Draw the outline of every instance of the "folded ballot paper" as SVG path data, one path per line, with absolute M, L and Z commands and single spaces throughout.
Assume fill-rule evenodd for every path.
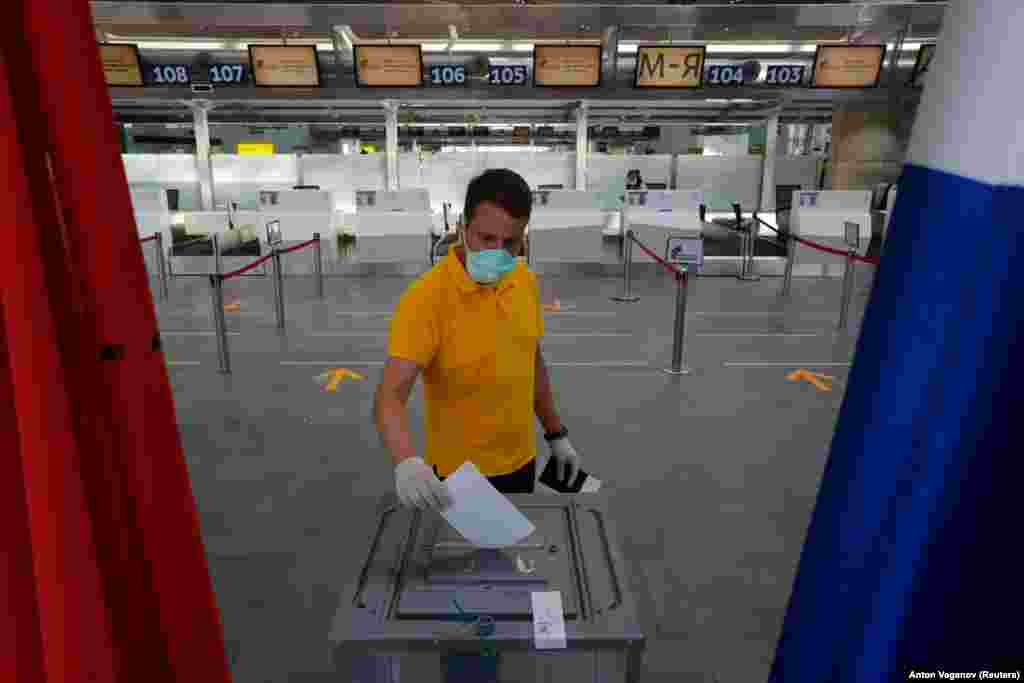
M 453 500 L 452 505 L 441 513 L 451 525 L 470 542 L 480 547 L 491 548 L 517 544 L 535 531 L 534 525 L 500 492 L 484 477 L 473 463 L 467 462 L 444 480 Z

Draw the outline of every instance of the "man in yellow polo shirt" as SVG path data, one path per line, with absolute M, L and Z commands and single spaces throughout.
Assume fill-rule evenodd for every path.
M 530 186 L 516 173 L 503 169 L 487 171 L 470 182 L 465 200 L 463 240 L 451 248 L 445 258 L 406 289 L 392 318 L 387 362 L 375 398 L 375 423 L 395 466 L 396 492 L 404 505 L 442 510 L 452 502 L 442 480 L 468 460 L 503 493 L 533 493 L 536 474 L 534 415 L 541 421 L 560 482 L 573 480 L 581 463 L 555 410 L 549 378 L 539 344 L 544 328 L 537 278 L 517 256 L 521 254 L 532 205 Z M 405 405 L 416 380 L 421 373 L 424 381 L 426 442 L 425 458 L 420 456 L 411 439 Z

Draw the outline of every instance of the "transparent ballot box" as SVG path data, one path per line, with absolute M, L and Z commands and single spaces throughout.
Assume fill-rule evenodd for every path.
M 507 497 L 536 526 L 533 533 L 516 545 L 482 549 L 467 542 L 437 513 L 403 509 L 392 494 L 381 501 L 374 531 L 367 540 L 368 553 L 362 571 L 344 590 L 330 638 L 335 669 L 344 680 L 361 683 L 401 681 L 460 683 L 465 680 L 493 681 L 496 677 L 467 674 L 468 667 L 486 656 L 500 681 L 539 680 L 636 681 L 640 679 L 645 644 L 612 523 L 607 514 L 606 492 L 573 495 L 515 494 Z M 565 648 L 536 647 L 532 593 L 558 591 L 564 612 Z M 461 674 L 453 662 L 463 663 Z

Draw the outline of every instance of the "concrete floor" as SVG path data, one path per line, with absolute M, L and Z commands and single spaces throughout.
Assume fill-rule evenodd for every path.
M 550 366 L 558 408 L 587 467 L 613 489 L 612 508 L 648 642 L 646 683 L 747 683 L 767 677 L 842 396 L 869 282 L 859 281 L 849 333 L 836 333 L 840 280 L 795 278 L 790 302 L 779 299 L 777 277 L 749 283 L 726 277 L 696 279 L 690 292 L 685 361 L 694 374 L 677 378 L 661 371 L 670 363 L 675 295 L 669 276 L 639 273 L 633 284 L 639 303 L 613 303 L 621 282 L 579 275 L 541 279 L 544 298 L 560 300 L 563 310 L 546 314 L 545 354 Z M 376 500 L 393 486 L 393 472 L 372 425 L 372 398 L 385 356 L 388 316 L 408 278 L 327 278 L 324 299 L 316 300 L 310 277 L 286 278 L 287 330 L 276 330 L 270 278 L 229 280 L 225 300 L 241 302 L 241 311 L 227 314 L 233 374 L 219 375 L 208 284 L 202 277 L 173 279 L 169 301 L 157 304 L 182 440 L 192 479 L 235 678 L 238 683 L 346 681 L 330 664 L 326 640 L 342 586 L 357 572 L 367 550 L 362 547 Z M 328 367 L 349 367 L 366 379 L 342 384 L 336 393 L 324 393 L 313 378 Z M 786 381 L 785 374 L 801 366 L 836 377 L 830 393 Z M 420 386 L 411 401 L 412 425 L 422 444 Z M 547 455 L 538 432 L 538 452 Z

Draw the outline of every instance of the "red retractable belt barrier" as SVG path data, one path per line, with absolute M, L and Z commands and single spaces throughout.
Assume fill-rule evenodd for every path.
M 229 682 L 222 633 L 182 449 L 150 291 L 87 0 L 56 3 L 14 0 L 0 25 L 0 154 L 5 192 L 0 194 L 0 213 L 11 222 L 0 250 L 0 525 L 5 610 L 0 610 L 0 679 L 22 682 Z

